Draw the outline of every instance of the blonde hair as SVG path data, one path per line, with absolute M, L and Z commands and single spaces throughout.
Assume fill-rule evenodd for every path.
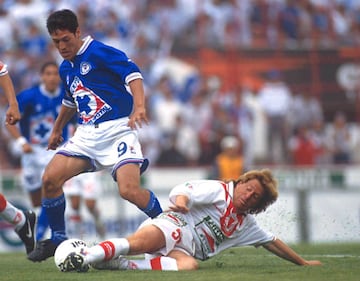
M 257 206 L 249 210 L 249 213 L 253 214 L 257 214 L 262 212 L 266 210 L 269 205 L 273 204 L 277 200 L 278 194 L 278 183 L 269 169 L 264 169 L 260 170 L 252 170 L 241 175 L 234 183 L 235 185 L 240 182 L 244 183 L 248 181 L 253 179 L 257 179 L 260 183 L 265 192 L 263 196 Z

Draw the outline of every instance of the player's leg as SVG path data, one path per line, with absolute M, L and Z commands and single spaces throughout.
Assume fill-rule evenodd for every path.
M 66 222 L 67 234 L 72 238 L 82 238 L 83 232 L 82 218 L 81 215 L 80 210 L 82 198 L 81 196 L 82 190 L 81 182 L 79 179 L 83 174 L 74 177 L 65 182 L 63 186 L 63 190 L 68 203 L 67 205 L 66 218 Z
M 97 234 L 101 240 L 105 239 L 106 229 L 101 217 L 101 213 L 97 203 L 100 197 L 101 193 L 101 178 L 100 180 L 101 174 L 98 172 L 94 172 L 92 173 L 88 173 L 80 175 L 76 177 L 79 181 L 81 185 L 81 195 L 87 209 L 91 215 L 94 221 L 95 229 Z
M 96 269 L 103 270 L 154 270 L 169 271 L 192 270 L 198 270 L 198 263 L 195 258 L 179 250 L 174 250 L 167 256 L 152 256 L 151 258 L 139 259 L 128 259 L 122 256 L 120 256 L 111 260 L 103 262 L 94 263 L 90 264 Z
M 173 259 L 176 261 L 177 269 L 180 270 L 197 270 L 199 265 L 198 264 L 197 260 L 193 257 L 181 251 L 175 250 L 171 251 L 168 256 L 169 259 Z M 159 268 L 161 269 L 159 270 L 165 270 L 163 269 Z
M 47 161 L 46 163 L 50 160 L 54 153 L 48 151 L 44 154 L 43 147 L 39 147 L 34 145 L 33 148 L 33 153 L 27 153 L 23 154 L 21 158 L 22 174 L 22 186 L 24 190 L 26 190 L 29 195 L 32 205 L 34 212 L 37 214 L 38 218 L 36 230 L 36 242 L 42 239 L 48 227 L 48 223 L 46 215 L 41 205 L 42 196 L 42 192 L 41 188 L 42 184 L 42 174 L 46 164 L 43 162 Z
M 170 230 L 171 228 L 166 228 L 162 230 L 157 226 L 150 224 L 141 228 L 127 238 L 114 239 L 110 239 L 90 248 L 85 258 L 84 264 L 90 264 L 97 269 L 124 270 L 130 269 L 149 270 L 194 270 L 198 268 L 198 262 L 188 253 L 175 249 L 178 240 L 164 234 L 165 229 Z M 145 253 L 157 253 L 159 254 L 143 260 L 140 259 L 130 260 L 123 257 L 123 255 L 135 255 Z
M 107 156 L 101 161 L 109 163 L 113 162 L 113 167 L 112 174 L 118 186 L 120 196 L 137 206 L 141 210 L 150 217 L 153 218 L 160 214 L 162 211 L 159 201 L 152 191 L 141 188 L 140 183 L 140 176 L 143 171 L 145 171 L 148 164 L 148 160 L 143 158 L 141 147 L 136 131 L 131 130 L 127 127 L 127 123 L 120 122 L 118 126 L 114 126 L 114 131 L 118 130 L 119 134 L 111 133 L 115 138 L 103 152 Z
M 98 208 L 97 207 L 97 200 L 95 199 L 85 198 L 87 199 L 84 199 L 86 207 L 93 218 L 95 226 L 95 229 L 97 234 L 101 239 L 105 239 L 105 235 L 106 229 L 105 231 L 105 226 L 101 218 L 100 212 Z
M 42 202 L 42 207 L 45 209 L 51 231 L 51 238 L 38 243 L 34 251 L 28 255 L 29 259 L 35 262 L 44 260 L 51 256 L 53 256 L 57 246 L 63 241 L 67 239 L 65 228 L 65 220 L 64 216 L 65 210 L 65 198 L 62 187 L 65 182 L 70 178 L 90 168 L 90 164 L 89 161 L 83 158 L 68 157 L 61 154 L 56 154 L 47 166 L 43 175 L 43 180 L 42 193 L 43 197 Z
M 160 214 L 162 211 L 160 204 L 157 198 L 153 192 L 149 190 L 140 187 L 140 169 L 138 164 L 131 163 L 120 166 L 116 171 L 116 178 L 120 195 L 123 198 L 134 204 L 141 210 L 150 217 L 153 218 Z
M 42 192 L 41 187 L 41 181 L 39 187 L 40 188 L 29 190 L 30 200 L 31 198 L 32 206 L 34 207 L 38 217 L 36 232 L 36 241 L 38 241 L 42 240 L 49 225 L 46 213 L 44 209 L 41 205 Z
M 70 203 L 70 207 L 68 211 L 67 223 L 68 229 L 68 233 L 71 237 L 78 238 L 82 238 L 83 232 L 83 224 L 82 217 L 80 212 L 80 208 L 82 199 L 80 195 L 71 195 L 67 197 L 69 199 Z
M 144 253 L 149 252 L 153 252 L 165 246 L 166 241 L 162 231 L 154 225 L 148 225 L 141 228 L 127 238 L 115 238 L 106 240 L 96 245 L 91 247 L 87 250 L 86 254 L 83 258 L 83 263 L 79 265 L 79 268 L 86 264 L 90 264 L 102 262 L 106 262 L 117 258 L 123 255 L 135 255 Z
M 36 217 L 35 213 L 30 210 L 25 212 L 17 208 L 8 201 L 6 199 L 4 195 L 0 193 L 0 217 L 13 225 L 16 232 L 25 245 L 27 254 L 29 253 L 34 249 L 35 243 L 35 235 L 34 231 L 36 222 Z

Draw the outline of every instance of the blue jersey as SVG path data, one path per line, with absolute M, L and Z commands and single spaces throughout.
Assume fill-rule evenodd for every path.
M 129 116 L 133 109 L 133 97 L 128 86 L 130 82 L 136 79 L 143 79 L 138 66 L 129 59 L 124 52 L 95 40 L 89 36 L 84 39 L 84 43 L 78 52 L 73 61 L 66 60 L 62 62 L 59 72 L 62 80 L 66 87 L 67 92 L 62 103 L 66 106 L 76 108 L 79 114 L 79 124 L 97 124 L 106 121 L 113 120 Z
M 31 144 L 47 145 L 56 117 L 57 118 L 62 102 L 63 97 L 65 92 L 63 88 L 59 88 L 55 94 L 51 94 L 46 91 L 43 85 L 38 85 L 20 92 L 17 96 L 20 111 L 22 116 L 19 124 L 21 133 L 27 140 Z M 69 131 L 68 126 L 65 126 L 63 133 L 64 140 L 67 140 L 69 136 Z

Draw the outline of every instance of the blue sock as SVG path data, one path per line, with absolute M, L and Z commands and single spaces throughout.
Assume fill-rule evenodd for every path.
M 157 216 L 161 213 L 162 213 L 162 209 L 159 202 L 157 198 L 153 192 L 149 190 L 150 194 L 150 198 L 147 206 L 143 209 L 140 208 L 140 211 L 141 210 L 151 218 L 153 218 Z
M 49 225 L 48 220 L 46 213 L 46 211 L 42 205 L 38 219 L 36 237 L 36 241 L 38 241 L 42 240 L 47 229 Z
M 63 194 L 56 198 L 46 199 L 46 198 L 42 200 L 42 205 L 46 213 L 51 231 L 51 240 L 55 243 L 53 244 L 59 245 L 63 241 L 67 239 L 65 227 L 65 220 L 64 216 L 66 203 L 64 194 Z

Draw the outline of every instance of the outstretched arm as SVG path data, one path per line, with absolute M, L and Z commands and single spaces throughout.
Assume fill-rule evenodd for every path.
M 145 105 L 145 97 L 142 79 L 135 79 L 129 83 L 129 86 L 133 95 L 134 103 L 134 108 L 133 113 L 129 116 L 129 120 L 128 124 L 132 129 L 136 129 L 137 127 L 141 128 L 143 123 L 148 124 L 148 122 Z
M 312 265 L 310 266 L 318 265 L 322 265 L 321 261 L 315 260 L 306 260 L 299 255 L 292 249 L 286 244 L 276 237 L 273 241 L 263 246 L 265 248 L 269 251 L 278 256 L 295 264 L 300 265 Z
M 60 111 L 60 112 L 56 120 L 51 134 L 48 141 L 48 150 L 54 150 L 63 142 L 62 131 L 65 125 L 69 122 L 76 112 L 76 108 L 72 108 L 62 105 Z
M 9 108 L 7 109 L 6 116 L 6 124 L 14 125 L 15 124 L 20 120 L 21 116 L 19 111 L 18 104 L 15 93 L 13 84 L 11 79 L 8 73 L 5 74 L 1 76 L 0 77 L 0 86 L 3 90 L 5 94 L 9 104 Z

